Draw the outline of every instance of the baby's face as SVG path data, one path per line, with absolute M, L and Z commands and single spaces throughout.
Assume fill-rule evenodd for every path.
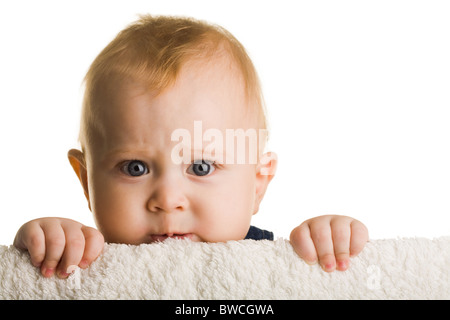
M 86 160 L 87 182 L 86 194 L 98 228 L 105 237 L 105 241 L 134 244 L 147 243 L 171 237 L 189 238 L 194 241 L 214 242 L 243 239 L 249 229 L 251 217 L 257 210 L 271 176 L 259 174 L 260 165 L 253 163 L 227 163 L 226 156 L 221 160 L 215 155 L 205 155 L 199 159 L 194 157 L 197 153 L 192 149 L 190 162 L 177 163 L 173 158 L 173 150 L 181 141 L 171 141 L 172 133 L 178 129 L 187 129 L 194 140 L 194 121 L 201 121 L 202 130 L 217 129 L 226 137 L 225 129 L 253 129 L 256 125 L 251 116 L 245 116 L 243 110 L 248 109 L 241 80 L 220 64 L 210 64 L 206 67 L 196 64 L 188 64 L 183 68 L 174 85 L 155 97 L 138 82 L 116 82 L 104 89 L 104 93 L 97 101 L 101 107 L 101 118 L 98 131 L 89 150 Z

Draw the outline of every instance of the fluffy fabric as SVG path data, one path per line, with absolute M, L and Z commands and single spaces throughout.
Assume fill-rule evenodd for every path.
M 191 242 L 186 240 L 168 240 L 162 243 L 147 244 L 138 246 L 106 244 L 102 255 L 86 270 L 77 269 L 67 280 L 53 278 L 47 279 L 41 276 L 38 269 L 31 265 L 28 253 L 20 251 L 11 246 L 0 246 L 0 298 L 5 299 L 450 299 L 450 237 L 443 237 L 432 240 L 419 238 L 376 240 L 370 241 L 360 255 L 352 259 L 349 271 L 326 273 L 317 265 L 310 266 L 298 257 L 287 240 L 265 241 L 246 240 L 212 244 Z

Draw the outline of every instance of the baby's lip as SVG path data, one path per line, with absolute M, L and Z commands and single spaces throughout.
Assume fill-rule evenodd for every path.
M 161 242 L 167 239 L 167 238 L 178 239 L 191 239 L 193 235 L 192 233 L 166 233 L 164 234 L 151 234 L 150 237 L 150 242 L 154 242 L 159 241 Z

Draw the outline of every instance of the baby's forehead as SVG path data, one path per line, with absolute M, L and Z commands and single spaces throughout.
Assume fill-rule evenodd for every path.
M 230 142 L 237 145 L 233 149 L 239 146 L 244 149 L 241 153 L 246 154 L 250 144 L 258 146 L 251 149 L 257 151 L 261 139 L 259 129 L 256 121 L 252 121 L 253 117 L 249 117 L 248 107 L 245 101 L 237 95 L 230 94 L 230 90 L 210 83 L 204 79 L 196 79 L 195 72 L 181 77 L 179 81 L 172 87 L 158 94 L 148 90 L 141 82 L 126 81 L 119 82 L 109 97 L 103 101 L 99 124 L 101 128 L 95 141 L 97 149 L 105 150 L 99 154 L 108 154 L 119 151 L 135 152 L 137 150 L 170 150 L 179 142 L 189 150 L 210 149 L 212 144 L 215 153 L 234 157 L 234 152 L 224 152 Z M 205 78 L 213 82 L 210 77 Z
M 252 107 L 247 96 L 243 78 L 227 60 L 220 57 L 218 59 L 203 61 L 194 60 L 186 63 L 179 71 L 173 83 L 165 88 L 155 88 L 142 77 L 127 77 L 115 76 L 104 80 L 97 93 L 96 106 L 100 119 L 111 113 L 112 107 L 126 112 L 134 102 L 140 104 L 145 103 L 152 106 L 151 110 L 159 114 L 172 112 L 175 108 L 179 113 L 173 117 L 186 116 L 185 112 L 198 112 L 198 120 L 201 120 L 202 113 L 208 114 L 215 112 L 221 116 L 231 113 L 234 120 L 257 114 L 251 111 Z
M 99 140 L 111 146 L 115 146 L 118 142 L 126 144 L 133 141 L 140 141 L 157 137 L 167 142 L 177 130 L 186 130 L 192 137 L 198 136 L 204 137 L 204 133 L 225 136 L 228 130 L 234 130 L 241 129 L 245 131 L 251 129 L 257 130 L 257 122 L 254 113 L 250 112 L 242 87 L 236 85 L 237 81 L 223 74 L 216 72 L 219 68 L 212 68 L 207 72 L 203 72 L 198 69 L 185 69 L 172 87 L 157 93 L 149 89 L 145 82 L 134 79 L 123 80 L 119 79 L 104 86 L 103 97 L 98 100 L 99 105 L 98 124 L 100 131 Z

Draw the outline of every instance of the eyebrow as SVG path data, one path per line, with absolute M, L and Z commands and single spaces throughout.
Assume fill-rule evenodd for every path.
M 148 149 L 123 149 L 117 148 L 110 151 L 107 151 L 106 154 L 107 157 L 124 155 L 135 154 L 146 154 L 146 156 L 151 156 L 155 153 Z M 207 148 L 201 149 L 197 149 L 191 148 L 190 150 L 191 158 L 195 158 L 196 155 L 205 156 L 203 155 L 212 156 L 226 156 L 226 154 L 225 150 L 221 151 L 220 151 L 216 149 L 212 149 L 212 152 L 209 152 L 205 153 L 205 149 Z M 186 148 L 182 150 L 186 150 L 188 148 Z
M 145 154 L 146 157 L 154 155 L 154 154 L 155 153 L 148 149 L 125 149 L 116 148 L 106 152 L 105 155 L 107 158 L 114 157 L 128 156 L 132 154 L 141 155 Z
M 198 153 L 203 154 L 205 154 L 205 148 L 203 149 L 196 149 L 192 148 L 191 151 L 192 154 L 194 155 Z M 225 150 L 221 151 L 219 151 L 215 149 L 213 149 L 211 153 L 209 151 L 208 154 L 210 154 L 214 153 L 216 155 L 224 155 L 226 154 Z

